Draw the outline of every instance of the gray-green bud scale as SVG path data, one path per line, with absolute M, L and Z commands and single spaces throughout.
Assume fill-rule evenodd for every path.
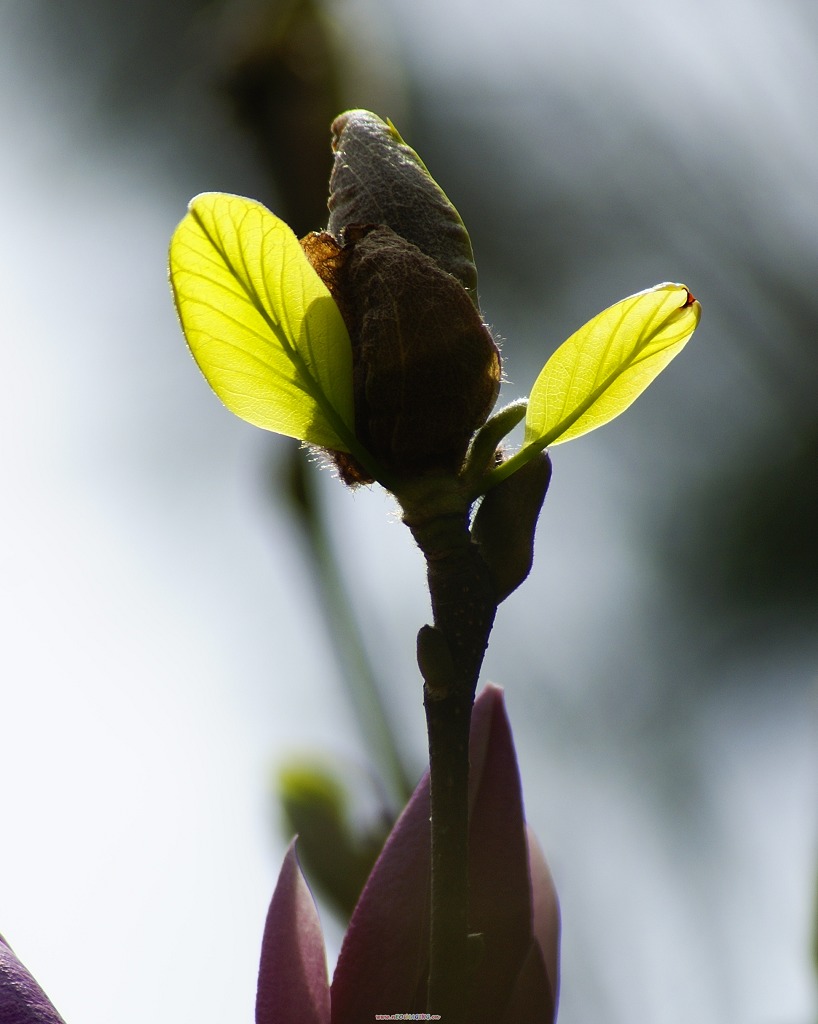
M 339 115 L 332 124 L 334 161 L 330 184 L 328 232 L 340 240 L 344 227 L 351 224 L 371 224 L 386 225 L 403 238 L 411 242 L 459 281 L 477 307 L 477 272 L 469 235 L 457 211 L 414 150 L 405 143 L 394 126 L 366 110 L 352 110 Z

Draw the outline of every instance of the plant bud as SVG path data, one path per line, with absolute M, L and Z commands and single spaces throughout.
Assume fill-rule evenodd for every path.
M 344 318 L 352 343 L 356 436 L 372 455 L 398 479 L 438 471 L 457 473 L 461 466 L 472 434 L 484 423 L 497 398 L 500 376 L 499 352 L 490 333 L 461 284 L 418 248 L 386 226 L 356 225 L 345 228 L 342 245 L 325 233 L 309 236 L 301 242 L 309 259 L 331 292 Z M 350 455 L 333 454 L 342 477 L 350 484 L 370 480 Z
M 547 452 L 542 451 L 518 470 L 487 492 L 476 513 L 471 533 L 492 575 L 498 604 L 513 592 L 527 577 L 532 566 L 536 525 L 551 477 L 551 463 Z

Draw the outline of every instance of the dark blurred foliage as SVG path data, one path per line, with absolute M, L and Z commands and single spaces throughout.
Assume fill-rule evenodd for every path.
M 709 482 L 701 494 L 692 497 L 709 517 L 708 543 L 688 567 L 691 596 L 698 591 L 704 574 L 709 582 L 705 592 L 731 616 L 746 623 L 747 628 L 740 631 L 741 642 L 764 642 L 771 627 L 786 633 L 793 627 L 815 628 L 815 616 L 818 611 L 818 455 L 818 422 L 804 425 L 800 430 L 782 429 L 780 436 L 762 438 L 750 445 L 746 462 L 725 468 L 724 474 Z
M 638 128 L 638 163 L 623 150 L 637 143 L 625 137 L 604 155 L 606 173 L 594 178 L 598 190 L 590 195 L 571 178 L 570 163 L 593 157 L 580 140 L 590 119 L 580 97 L 552 115 L 552 137 L 543 150 L 509 161 L 509 153 L 527 145 L 518 128 L 496 116 L 494 137 L 487 140 L 484 119 L 496 100 L 469 92 L 449 114 L 462 128 L 458 136 L 437 130 L 438 113 L 431 104 L 417 111 L 416 144 L 431 167 L 448 167 L 447 186 L 456 196 L 478 252 L 482 288 L 534 320 L 541 314 L 541 335 L 514 336 L 515 351 L 525 342 L 551 350 L 560 339 L 547 334 L 549 306 L 559 309 L 577 280 L 616 277 L 616 270 L 652 260 L 654 266 L 678 268 L 704 305 L 703 326 L 692 343 L 699 366 L 701 402 L 722 402 L 724 434 L 710 439 L 689 419 L 701 409 L 666 409 L 680 450 L 703 444 L 696 485 L 684 494 L 684 522 L 679 521 L 672 478 L 663 515 L 648 531 L 672 587 L 689 614 L 726 624 L 726 638 L 737 644 L 770 641 L 781 629 L 784 617 L 811 628 L 818 610 L 818 295 L 818 246 L 777 219 L 775 203 L 743 184 L 756 170 L 737 156 L 735 165 L 693 166 L 689 136 L 664 133 L 657 124 Z M 728 377 L 732 360 L 744 368 L 754 390 L 748 399 L 740 394 L 743 382 Z M 475 172 L 473 153 L 479 149 L 479 171 Z
M 212 177 L 222 177 L 225 168 L 256 165 L 255 188 L 263 202 L 274 204 L 300 234 L 321 226 L 326 220 L 326 184 L 330 170 L 329 125 L 340 104 L 337 37 L 321 3 L 306 0 L 178 0 L 170 5 L 146 0 L 126 5 L 112 5 L 104 0 L 86 0 L 71 5 L 32 3 L 24 13 L 40 45 L 46 45 L 49 74 L 81 83 L 85 119 L 95 134 L 115 143 L 119 137 L 140 138 L 166 152 L 181 174 L 210 167 Z
M 70 4 L 34 3 L 21 5 L 21 19 L 27 22 L 33 44 L 41 49 L 40 59 L 46 76 L 70 83 L 78 108 L 77 126 L 113 144 L 119 137 L 142 137 L 147 145 L 164 146 L 172 133 L 179 147 L 172 145 L 175 159 L 187 151 L 190 164 L 201 158 L 214 141 L 192 118 L 183 116 L 189 84 L 202 85 L 202 64 L 210 64 L 203 77 L 212 81 L 217 49 L 204 30 L 212 15 L 208 0 L 178 0 L 172 4 L 149 0 L 123 5 L 108 3 L 104 0 L 85 0 Z
M 223 77 L 223 87 L 230 99 L 238 121 L 253 140 L 262 163 L 276 183 L 287 213 L 281 213 L 299 236 L 324 225 L 326 218 L 326 195 L 331 159 L 327 138 L 328 126 L 341 107 L 340 71 L 327 16 L 319 3 L 308 0 L 293 0 L 287 4 L 263 5 L 244 29 L 242 42 L 236 48 Z

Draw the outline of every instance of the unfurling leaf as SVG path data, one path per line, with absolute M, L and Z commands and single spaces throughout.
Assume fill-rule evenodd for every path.
M 571 336 L 550 358 L 534 384 L 527 409 L 524 449 L 530 445 L 540 448 L 570 440 L 607 423 L 629 407 L 686 344 L 699 322 L 701 307 L 683 284 L 664 283 L 626 298 L 600 313 Z
M 246 198 L 209 192 L 192 199 L 188 213 L 174 233 L 170 248 L 170 277 L 179 318 L 191 352 L 214 391 L 231 411 L 254 425 L 333 450 L 348 451 L 355 446 L 351 344 L 343 319 L 330 293 L 311 266 L 291 229 L 263 206 Z

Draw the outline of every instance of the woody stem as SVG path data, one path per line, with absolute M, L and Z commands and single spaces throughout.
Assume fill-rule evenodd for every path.
M 469 728 L 477 681 L 497 608 L 489 572 L 470 536 L 467 507 L 456 512 L 413 521 L 406 520 L 426 560 L 435 629 L 425 627 L 419 638 L 419 656 L 425 679 L 424 695 L 430 758 L 431 800 L 431 915 L 428 1011 L 439 1015 L 448 1024 L 463 1024 L 468 1018 L 472 966 L 468 945 L 469 921 L 468 825 L 469 821 Z

